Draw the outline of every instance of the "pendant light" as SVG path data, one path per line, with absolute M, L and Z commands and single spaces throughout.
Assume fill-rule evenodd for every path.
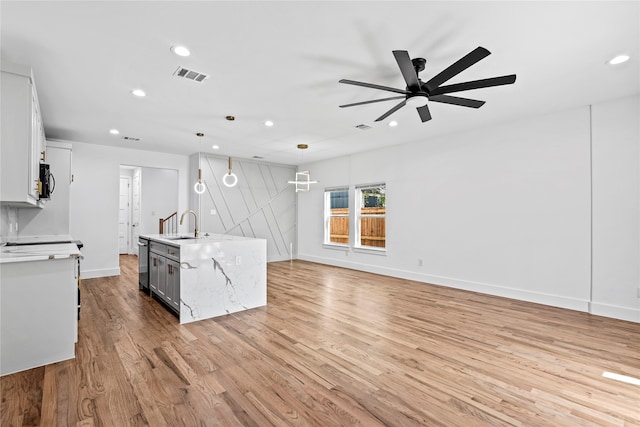
M 202 179 L 201 160 L 201 153 L 199 149 L 198 154 L 198 179 L 194 186 L 194 191 L 198 194 L 203 194 L 206 190 L 206 186 Z M 204 133 L 199 132 L 195 134 L 200 138 L 204 136 Z
M 301 172 L 296 172 L 295 176 L 295 180 L 287 182 L 290 184 L 295 184 L 295 192 L 310 192 L 310 184 L 318 183 L 318 180 L 311 180 L 309 171 L 303 171 Z M 308 144 L 297 144 L 297 149 L 304 150 L 308 148 Z M 303 150 L 301 156 L 302 163 L 304 163 Z
M 229 172 L 223 176 L 223 182 L 225 186 L 229 187 L 233 187 L 237 184 L 238 180 L 237 176 L 232 172 L 232 159 L 230 156 L 228 159 L 228 166 Z

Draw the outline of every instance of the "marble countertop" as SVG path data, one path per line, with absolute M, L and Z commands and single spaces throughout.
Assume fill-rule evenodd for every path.
M 70 243 L 58 243 L 54 244 L 32 244 L 25 246 L 2 246 L 0 252 L 0 264 L 5 263 L 23 262 L 47 260 L 68 258 L 81 256 L 81 253 L 76 244 Z
M 7 242 L 2 242 L 9 244 L 22 244 L 20 245 L 29 244 L 36 244 L 40 243 L 44 244 L 59 243 L 64 243 L 73 242 L 75 239 L 70 235 L 48 235 L 26 236 L 21 236 L 12 238 Z
M 140 235 L 140 237 L 176 246 L 213 243 L 228 241 L 240 241 L 255 240 L 255 238 L 222 234 L 208 233 L 200 233 L 196 239 L 191 232 L 188 234 L 184 233 L 182 234 L 154 234 Z

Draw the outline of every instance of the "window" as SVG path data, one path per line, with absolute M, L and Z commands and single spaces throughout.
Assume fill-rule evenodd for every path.
M 347 188 L 337 189 L 325 190 L 325 235 L 324 240 L 325 244 L 349 245 L 349 193 Z
M 373 248 L 386 248 L 386 184 L 373 184 L 375 185 L 356 186 L 356 247 Z

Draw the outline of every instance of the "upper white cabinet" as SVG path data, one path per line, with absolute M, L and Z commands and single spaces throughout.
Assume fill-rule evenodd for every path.
M 0 161 L 1 166 L 0 185 L 0 202 L 3 204 L 21 206 L 42 206 L 39 200 L 39 164 L 45 160 L 45 143 L 44 128 L 40 112 L 37 94 L 31 69 L 26 66 L 10 63 L 3 61 L 1 67 L 0 87 L 1 91 L 1 138 Z

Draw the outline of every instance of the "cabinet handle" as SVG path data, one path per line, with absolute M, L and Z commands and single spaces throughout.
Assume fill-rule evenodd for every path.
M 172 273 L 172 266 L 170 263 L 168 266 L 168 272 L 170 276 Z
M 157 258 L 153 258 L 153 266 L 156 267 L 157 265 Z

